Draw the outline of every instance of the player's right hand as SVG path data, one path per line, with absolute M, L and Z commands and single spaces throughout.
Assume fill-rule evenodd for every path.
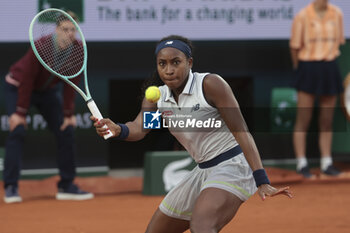
M 10 131 L 12 131 L 18 126 L 22 124 L 22 126 L 23 124 L 26 128 L 27 126 L 26 118 L 25 117 L 20 115 L 16 113 L 12 113 L 14 114 L 10 115 L 9 119 L 8 122 L 9 120 L 9 125 Z
M 62 125 L 60 126 L 60 130 L 63 131 L 69 126 L 73 126 L 75 128 L 77 125 L 76 117 L 73 115 L 69 117 L 64 117 L 64 119 Z
M 96 129 L 97 134 L 102 137 L 105 135 L 109 134 L 108 130 L 109 132 L 110 130 L 113 135 L 112 137 L 115 137 L 119 135 L 121 131 L 121 128 L 111 120 L 108 118 L 106 118 L 99 120 L 93 116 L 91 116 L 90 119 L 95 123 L 93 124 Z M 103 127 L 106 125 L 108 127 Z
M 279 195 L 284 195 L 290 198 L 294 197 L 293 196 L 290 190 L 289 186 L 277 189 L 272 186 L 268 184 L 263 184 L 258 187 L 258 193 L 262 200 L 265 200 L 266 196 L 270 196 L 271 197 Z

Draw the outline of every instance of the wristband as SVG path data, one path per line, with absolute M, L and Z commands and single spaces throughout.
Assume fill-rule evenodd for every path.
M 270 182 L 266 173 L 265 169 L 258 169 L 253 172 L 253 176 L 256 183 L 257 188 L 258 187 L 263 184 L 270 184 Z
M 127 125 L 119 123 L 116 124 L 119 125 L 121 127 L 121 131 L 119 135 L 115 138 L 120 140 L 124 140 L 128 137 L 129 133 L 129 127 L 128 129 Z

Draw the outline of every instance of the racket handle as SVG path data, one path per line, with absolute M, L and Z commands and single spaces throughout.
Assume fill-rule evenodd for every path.
M 97 106 L 93 100 L 92 99 L 88 101 L 87 104 L 88 107 L 93 116 L 99 120 L 103 119 L 103 118 Z M 104 139 L 107 139 L 113 136 L 112 132 L 109 130 L 108 129 L 108 134 L 104 135 Z M 107 128 L 107 125 L 104 125 L 103 128 Z

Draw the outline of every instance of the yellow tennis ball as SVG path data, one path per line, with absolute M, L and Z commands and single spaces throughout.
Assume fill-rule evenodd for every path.
M 154 103 L 158 101 L 160 97 L 160 91 L 158 87 L 154 86 L 151 86 L 147 88 L 145 93 L 145 97 L 149 102 Z

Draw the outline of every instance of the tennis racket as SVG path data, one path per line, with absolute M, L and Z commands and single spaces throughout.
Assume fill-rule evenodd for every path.
M 97 106 L 91 97 L 88 85 L 87 74 L 87 45 L 83 34 L 78 24 L 69 14 L 62 10 L 53 8 L 40 11 L 32 20 L 29 29 L 29 35 L 30 43 L 34 53 L 41 64 L 54 75 L 58 77 L 75 89 L 84 99 L 92 115 L 99 120 L 103 118 Z M 85 92 L 70 80 L 80 75 L 84 71 L 84 80 Z M 103 137 L 106 139 L 114 135 L 109 131 L 109 133 Z

